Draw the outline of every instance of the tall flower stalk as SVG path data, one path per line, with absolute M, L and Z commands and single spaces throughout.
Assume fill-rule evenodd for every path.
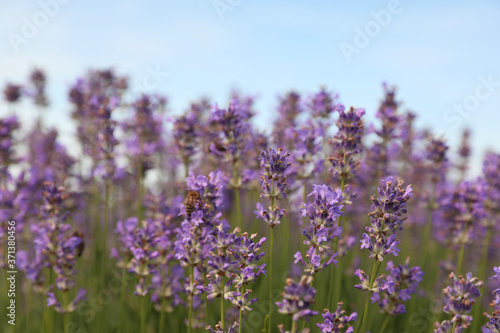
M 380 265 L 383 260 L 385 255 L 390 254 L 397 256 L 400 249 L 397 247 L 399 242 L 396 238 L 396 231 L 402 229 L 402 223 L 405 218 L 407 202 L 412 196 L 412 189 L 410 185 L 403 189 L 403 181 L 400 179 L 395 183 L 393 177 L 389 177 L 382 182 L 385 188 L 379 188 L 377 197 L 373 196 L 369 198 L 372 202 L 372 210 L 369 214 L 371 225 L 365 228 L 368 233 L 363 234 L 361 242 L 361 249 L 366 248 L 370 253 L 369 258 L 373 260 L 372 272 L 369 278 L 364 272 L 358 269 L 356 275 L 361 279 L 361 284 L 354 286 L 367 292 L 361 324 L 358 328 L 358 332 L 365 332 L 368 314 L 368 309 L 370 296 L 374 293 L 384 290 L 391 294 L 393 293 L 395 281 L 386 281 L 383 279 L 384 275 L 376 277 Z
M 458 333 L 462 332 L 469 326 L 472 321 L 472 316 L 468 315 L 473 305 L 481 295 L 479 288 L 484 284 L 470 273 L 468 273 L 465 277 L 461 275 L 457 278 L 454 273 L 451 273 L 449 277 L 453 282 L 442 291 L 445 296 L 445 304 L 443 308 L 444 312 L 452 315 L 451 320 L 446 320 L 440 323 L 436 322 L 434 333 L 448 333 L 446 332 Z
M 266 210 L 261 203 L 257 203 L 256 217 L 264 220 L 270 226 L 270 254 L 269 277 L 269 301 L 273 302 L 272 292 L 273 284 L 273 261 L 274 239 L 274 227 L 280 224 L 281 220 L 286 214 L 285 210 L 281 209 L 276 206 L 276 201 L 286 197 L 285 189 L 287 185 L 286 178 L 286 171 L 290 164 L 287 160 L 289 153 L 284 153 L 282 149 L 275 150 L 270 148 L 266 151 L 262 151 L 260 158 L 261 164 L 261 177 L 262 193 L 260 197 L 269 200 L 271 205 Z M 273 307 L 271 304 L 269 312 L 269 327 L 268 331 L 271 332 L 273 323 L 272 319 Z
M 351 197 L 354 195 L 347 195 L 346 191 L 346 187 L 356 174 L 359 168 L 360 163 L 355 156 L 361 153 L 361 140 L 363 133 L 364 126 L 362 118 L 366 111 L 361 108 L 356 109 L 352 107 L 346 112 L 344 107 L 341 104 L 338 108 L 339 112 L 339 117 L 336 124 L 338 131 L 334 138 L 330 140 L 332 147 L 332 156 L 329 157 L 332 167 L 330 171 L 340 184 L 341 195 L 344 199 L 344 205 L 353 203 L 346 197 Z M 340 299 L 340 287 L 342 283 L 342 272 L 340 268 L 336 270 L 332 265 L 331 277 L 335 280 L 330 282 L 329 303 L 329 309 L 333 306 L 335 297 Z M 338 250 L 339 237 L 334 239 L 333 251 L 335 254 Z M 337 221 L 337 227 L 341 229 L 343 216 L 341 214 Z

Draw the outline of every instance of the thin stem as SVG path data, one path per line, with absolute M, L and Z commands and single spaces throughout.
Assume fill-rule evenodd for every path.
M 126 275 L 126 270 L 122 269 L 121 285 L 120 296 L 119 311 L 118 316 L 117 331 L 115 332 L 119 333 L 123 331 L 121 329 L 123 320 L 122 319 L 123 307 L 125 291 Z
M 464 256 L 465 243 L 462 243 L 461 247 L 460 248 L 459 256 L 457 266 L 457 274 L 460 275 L 462 271 L 463 260 Z
M 422 262 L 421 266 L 423 270 L 425 270 L 425 266 L 428 252 L 429 252 L 428 246 L 431 236 L 432 225 L 434 209 L 435 209 L 435 199 L 436 185 L 434 182 L 432 189 L 427 214 L 426 225 L 424 231 L 424 240 L 423 249 Z
M 358 329 L 358 332 L 365 332 L 365 331 L 368 315 L 369 302 L 371 293 L 371 289 L 372 289 L 375 278 L 376 272 L 378 271 L 379 261 L 375 260 L 373 264 L 372 271 L 370 278 L 369 290 L 368 291 L 365 300 L 364 310 L 362 318 L 361 325 L 357 328 L 359 328 L 360 326 L 361 330 Z
M 273 303 L 272 295 L 273 277 L 273 255 L 274 233 L 274 229 L 275 228 L 271 227 L 270 232 L 270 271 L 269 275 L 270 279 L 269 286 L 269 299 L 271 303 L 269 313 L 269 328 L 270 326 L 269 332 L 272 332 L 272 323 Z
M 221 300 L 220 304 L 221 312 L 221 327 L 223 330 L 225 326 L 225 322 L 224 305 L 224 300 L 225 276 L 222 276 L 222 288 L 223 292 L 221 295 Z
M 388 315 L 386 315 L 386 317 L 383 323 L 382 327 L 380 331 L 380 333 L 384 333 L 385 330 L 389 321 L 390 316 Z
M 456 329 L 457 322 L 455 321 L 453 325 L 452 331 L 450 332 L 455 332 L 455 327 Z
M 489 247 L 491 240 L 491 235 L 493 231 L 491 225 L 488 225 L 486 233 L 486 241 L 482 250 L 482 254 L 481 261 L 479 267 L 479 280 L 484 281 L 487 272 L 486 272 L 488 264 L 488 257 Z M 479 303 L 475 306 L 473 319 L 474 318 L 480 319 L 481 309 L 481 302 L 477 302 Z M 472 330 L 474 332 L 478 331 L 482 320 L 474 320 Z
M 235 194 L 235 198 L 237 214 L 237 221 L 236 226 L 242 228 L 242 220 L 241 203 L 240 194 L 239 179 L 237 169 L 235 163 L 233 163 L 233 183 Z
M 242 311 L 240 308 L 239 315 L 239 333 L 242 333 Z
M 139 219 L 139 221 L 142 221 L 143 217 L 143 174 L 142 176 L 143 170 L 142 164 L 140 160 L 140 158 L 137 163 L 137 215 Z
M 146 297 L 144 296 L 142 296 L 140 302 L 140 332 L 142 333 L 146 333 L 146 301 L 145 303 Z
M 271 226 L 270 231 L 270 259 L 269 282 L 269 298 L 270 302 L 269 319 L 269 332 L 272 332 L 272 324 L 273 302 L 272 296 L 273 280 L 273 259 L 274 237 L 274 226 Z M 274 211 L 275 201 L 275 182 L 273 178 L 272 183 L 271 208 L 271 211 Z
M 334 280 L 330 283 L 329 300 L 328 308 L 332 310 L 334 303 L 334 296 L 336 295 L 340 299 L 339 295 L 340 293 L 341 279 L 342 281 L 341 269 L 336 269 L 335 265 L 331 264 L 331 275 Z M 344 196 L 344 191 L 346 180 L 344 176 L 341 176 L 341 183 L 340 185 L 342 193 L 342 196 Z M 336 253 L 338 249 L 338 243 L 339 239 L 337 236 L 334 241 L 333 253 Z M 342 220 L 343 216 L 339 216 L 337 220 L 337 227 L 342 227 Z
M 65 333 L 69 333 L 69 317 L 71 313 L 69 312 L 65 313 L 64 314 L 64 331 Z M 67 292 L 63 292 L 63 302 L 66 307 L 68 304 L 68 297 Z
M 157 332 L 161 333 L 163 332 L 165 317 L 165 298 L 163 298 L 161 302 L 161 311 L 159 319 L 159 331 Z
M 296 321 L 292 321 L 292 324 L 291 333 L 295 333 L 296 331 L 296 326 L 297 322 Z
M 110 185 L 108 181 L 105 181 L 104 205 L 104 215 L 103 222 L 104 224 L 103 233 L 102 250 L 103 248 L 102 257 L 102 275 L 103 279 L 105 279 L 105 275 L 107 260 L 106 261 L 107 255 L 108 232 L 109 214 L 109 209 L 110 189 Z
M 189 303 L 188 322 L 188 333 L 191 333 L 192 327 L 192 322 L 193 304 L 193 294 L 189 295 Z M 191 269 L 190 282 L 193 283 L 194 277 L 194 266 L 191 266 Z

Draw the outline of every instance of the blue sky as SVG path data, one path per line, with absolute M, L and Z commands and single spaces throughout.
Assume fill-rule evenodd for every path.
M 0 0 L 0 83 L 24 80 L 31 68 L 38 66 L 47 69 L 53 106 L 47 114 L 48 122 L 59 126 L 68 137 L 73 127 L 67 123 L 69 110 L 65 96 L 68 85 L 89 68 L 112 67 L 131 78 L 134 87 L 140 86 L 150 70 L 155 68 L 169 76 L 162 76 L 153 90 L 168 95 L 172 112 L 185 110 L 191 100 L 205 95 L 220 103 L 225 103 L 232 87 L 258 96 L 259 124 L 266 129 L 272 117 L 277 95 L 293 88 L 308 95 L 323 85 L 340 94 L 341 101 L 348 106 L 365 107 L 371 119 L 382 96 L 381 82 L 386 81 L 399 87 L 399 98 L 404 101 L 404 106 L 420 115 L 419 124 L 432 127 L 455 143 L 463 126 L 470 126 L 473 130 L 473 143 L 479 157 L 484 149 L 496 147 L 500 137 L 498 127 L 500 116 L 500 3 L 496 1 L 396 1 L 327 1 L 184 0 L 168 1 L 98 1 L 58 0 L 30 1 Z M 27 21 L 39 25 L 38 31 L 28 38 L 22 33 Z M 348 44 L 358 49 L 348 62 L 340 47 Z M 360 30 L 369 32 L 367 45 L 355 44 Z M 52 16 L 43 17 L 45 4 L 59 3 Z M 25 106 L 18 109 L 23 118 L 30 119 L 34 111 Z M 384 24 L 378 23 L 373 13 L 386 13 Z M 13 47 L 12 36 L 25 38 L 23 43 Z M 217 8 L 227 10 L 219 16 Z M 5 112 L 5 106 L 0 106 L 0 112 Z

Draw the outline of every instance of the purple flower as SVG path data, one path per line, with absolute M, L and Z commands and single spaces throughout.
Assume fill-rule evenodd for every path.
M 183 162 L 186 170 L 188 170 L 191 164 L 193 156 L 196 154 L 196 149 L 198 145 L 199 138 L 201 135 L 199 121 L 199 115 L 196 110 L 191 110 L 173 120 L 173 135 L 174 141 Z M 192 105 L 192 108 L 197 107 L 197 105 Z
M 285 189 L 287 185 L 285 172 L 290 165 L 290 162 L 285 162 L 290 153 L 284 153 L 280 147 L 277 151 L 271 148 L 267 151 L 262 151 L 260 158 L 261 164 L 261 179 L 262 191 L 261 198 L 266 198 L 272 202 L 286 197 Z M 285 210 L 280 209 L 276 206 L 270 207 L 266 211 L 261 203 L 257 203 L 257 209 L 255 212 L 257 218 L 261 218 L 272 228 L 276 225 L 280 224 L 281 220 L 286 213 Z
M 396 238 L 396 231 L 403 228 L 401 226 L 404 219 L 403 215 L 407 212 L 407 202 L 412 196 L 412 186 L 402 187 L 403 182 L 400 178 L 395 184 L 393 177 L 389 177 L 381 183 L 385 184 L 385 189 L 378 188 L 378 197 L 373 196 L 369 198 L 372 202 L 372 211 L 369 213 L 371 225 L 365 228 L 368 233 L 363 234 L 361 242 L 361 248 L 365 248 L 369 250 L 370 254 L 370 258 L 379 261 L 383 261 L 383 256 L 387 254 L 397 255 L 400 250 L 396 246 L 400 243 Z
M 30 80 L 32 91 L 29 92 L 33 99 L 34 104 L 39 106 L 44 107 L 48 106 L 48 102 L 47 97 L 45 93 L 46 83 L 46 75 L 42 70 L 38 69 L 34 69 L 30 74 Z
M 460 332 L 464 329 L 467 328 L 472 320 L 472 316 L 468 315 L 472 307 L 472 306 L 481 295 L 479 288 L 483 285 L 482 281 L 478 281 L 478 278 L 473 278 L 471 273 L 468 273 L 465 278 L 461 275 L 457 278 L 452 272 L 451 274 L 452 284 L 448 286 L 442 291 L 445 296 L 445 305 L 443 308 L 444 312 L 452 315 L 451 321 L 446 321 L 440 324 L 436 322 L 436 330 L 433 332 L 448 332 L 449 323 L 457 323 L 457 330 L 454 332 Z
M 326 185 L 313 185 L 313 191 L 308 196 L 308 197 L 312 196 L 314 200 L 312 203 L 304 203 L 304 208 L 301 209 L 303 218 L 306 216 L 310 219 L 312 227 L 317 228 L 321 226 L 328 228 L 332 228 L 337 218 L 343 215 L 342 209 L 343 207 L 342 201 L 343 201 L 341 189 L 334 190 Z
M 65 222 L 68 216 L 63 201 L 68 195 L 63 187 L 57 187 L 54 183 L 46 182 L 43 194 L 44 203 L 41 209 L 42 222 L 30 226 L 34 235 L 35 253 L 33 261 L 29 262 L 25 253 L 20 257 L 24 257 L 21 263 L 26 272 L 26 276 L 31 280 L 36 289 L 46 293 L 48 306 L 54 306 L 57 312 L 73 312 L 76 308 L 76 303 L 84 298 L 85 291 L 81 289 L 73 301 L 67 304 L 61 304 L 58 298 L 63 293 L 69 292 L 75 285 L 73 277 L 76 273 L 76 261 L 81 254 L 81 250 L 83 246 L 83 235 L 78 232 L 68 234 L 71 226 Z M 43 273 L 44 269 L 53 270 L 57 277 L 54 285 L 46 285 Z M 57 287 L 58 292 L 54 291 Z
M 447 170 L 449 166 L 449 162 L 446 155 L 449 148 L 444 141 L 444 140 L 432 138 L 430 142 L 426 147 L 426 158 L 429 163 L 429 168 L 431 180 L 434 184 L 441 182 L 444 177 Z
M 22 95 L 22 86 L 14 84 L 8 83 L 10 84 L 7 84 L 3 91 L 4 97 L 5 100 L 9 103 L 15 103 L 19 101 Z
M 284 189 L 286 186 L 286 170 L 292 164 L 286 160 L 290 155 L 288 152 L 284 153 L 282 147 L 277 150 L 269 147 L 268 151 L 262 151 L 260 156 L 261 168 L 262 187 L 264 194 L 260 196 L 263 197 L 279 199 L 286 196 Z M 274 191 L 271 190 L 271 186 L 269 180 L 275 181 Z
M 385 280 L 385 274 L 375 278 L 372 286 L 370 288 L 370 282 L 369 278 L 363 270 L 357 269 L 354 274 L 359 278 L 361 283 L 354 286 L 356 288 L 364 291 L 368 291 L 371 293 L 379 293 L 382 291 L 389 293 L 387 294 L 392 294 L 396 285 L 395 281 Z
M 409 258 L 407 258 L 405 264 L 396 266 L 390 260 L 387 265 L 387 269 L 390 273 L 385 277 L 385 281 L 393 281 L 395 284 L 394 289 L 391 294 L 384 292 L 372 294 L 371 300 L 378 303 L 382 310 L 384 312 L 390 315 L 394 315 L 401 314 L 406 312 L 404 302 L 411 298 L 411 295 L 417 291 L 418 284 L 422 281 L 424 273 L 420 270 L 419 266 L 410 268 L 409 265 Z
M 349 327 L 347 326 L 350 321 L 357 321 L 357 313 L 355 312 L 350 315 L 346 315 L 346 311 L 341 309 L 343 302 L 339 302 L 336 311 L 332 313 L 327 309 L 323 310 L 326 312 L 321 316 L 324 318 L 324 323 L 315 324 L 320 328 L 322 333 L 342 333 L 340 332 L 350 333 L 354 331 L 354 327 Z M 343 330 L 344 328 L 348 328 L 344 331 Z
M 483 227 L 481 222 L 487 216 L 484 205 L 484 202 L 486 198 L 485 193 L 484 183 L 480 181 L 472 182 L 466 181 L 459 184 L 455 190 L 450 194 L 444 197 L 441 204 L 442 208 L 442 218 L 440 222 L 438 235 L 448 243 L 456 247 L 471 243 L 475 240 L 481 239 L 481 236 Z
M 331 141 L 333 154 L 329 159 L 332 165 L 332 174 L 345 180 L 349 180 L 355 175 L 360 162 L 353 158 L 361 152 L 361 139 L 363 135 L 363 122 L 362 118 L 365 113 L 365 109 L 360 108 L 356 109 L 352 107 L 346 113 L 343 108 L 339 112 L 339 118 L 337 121 L 338 132 Z
M 500 332 L 500 266 L 492 267 L 495 274 L 489 279 L 496 280 L 497 285 L 497 289 L 493 290 L 494 301 L 490 304 L 494 306 L 494 310 L 492 314 L 485 314 L 489 321 L 487 324 L 482 327 L 482 333 L 496 333 Z
M 302 318 L 306 319 L 309 317 L 317 315 L 318 312 L 311 310 L 310 307 L 314 301 L 316 293 L 315 288 L 311 286 L 312 281 L 312 277 L 303 275 L 299 282 L 296 282 L 291 279 L 287 279 L 286 282 L 285 290 L 282 294 L 283 300 L 275 303 L 278 307 L 278 312 L 282 314 L 292 315 L 292 320 L 297 321 Z
M 289 143 L 293 136 L 293 129 L 297 127 L 297 117 L 303 112 L 303 108 L 301 104 L 301 97 L 297 92 L 291 91 L 284 96 L 279 98 L 279 105 L 277 109 L 278 113 L 278 117 L 275 121 L 273 127 L 273 138 L 274 144 L 281 146 L 290 147 Z
M 232 326 L 231 326 L 225 330 L 222 328 L 222 324 L 220 321 L 217 325 L 216 323 L 214 330 L 210 325 L 206 327 L 206 330 L 211 332 L 209 333 L 236 333 L 236 331 L 238 327 L 238 323 L 236 322 L 234 322 Z

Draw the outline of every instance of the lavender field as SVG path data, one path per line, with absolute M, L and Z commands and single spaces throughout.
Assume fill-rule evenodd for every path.
M 2 270 L 0 307 L 3 312 L 0 332 L 143 332 L 370 332 L 374 333 L 401 332 L 500 332 L 500 150 L 479 152 L 483 160 L 472 160 L 471 130 L 463 129 L 459 145 L 451 145 L 445 137 L 434 135 L 432 129 L 418 126 L 418 113 L 409 111 L 395 85 L 375 86 L 380 102 L 369 121 L 364 106 L 343 105 L 337 92 L 323 87 L 315 91 L 290 91 L 279 96 L 270 129 L 264 131 L 256 120 L 255 96 L 235 91 L 227 101 L 197 100 L 172 113 L 168 96 L 153 94 L 131 94 L 128 77 L 111 69 L 89 70 L 73 80 L 66 93 L 74 130 L 63 145 L 59 129 L 47 125 L 45 115 L 52 105 L 46 89 L 48 73 L 36 68 L 19 83 L 3 82 L 2 101 L 8 111 L 0 116 L 0 265 Z M 21 115 L 21 104 L 38 115 L 28 124 Z M 480 173 L 470 172 L 473 164 L 479 165 Z

